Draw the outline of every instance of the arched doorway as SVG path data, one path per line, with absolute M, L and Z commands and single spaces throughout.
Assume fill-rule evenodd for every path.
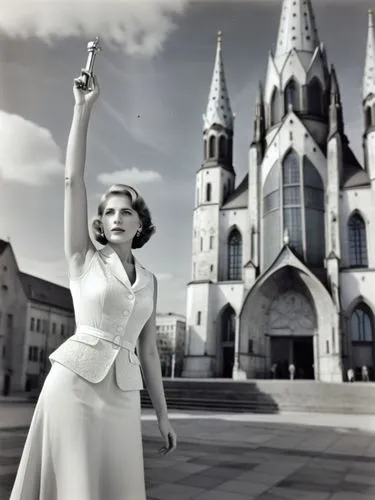
M 221 317 L 221 358 L 222 362 L 221 367 L 221 378 L 232 378 L 233 368 L 234 363 L 235 345 L 236 314 L 233 308 L 229 304 L 223 311 Z
M 375 358 L 374 339 L 374 316 L 369 306 L 363 302 L 360 302 L 353 311 L 350 318 L 350 329 L 352 360 L 352 367 L 355 372 L 355 376 L 356 380 L 361 380 L 362 367 L 366 366 L 369 374 L 370 380 L 374 380 L 374 364 Z
M 276 378 L 289 378 L 289 365 L 294 363 L 295 369 L 295 378 L 304 379 L 314 379 L 314 348 L 313 341 L 316 324 L 314 311 L 309 299 L 303 294 L 295 290 L 291 289 L 278 296 L 272 301 L 269 311 L 268 330 L 270 338 L 270 353 L 272 365 L 276 365 Z

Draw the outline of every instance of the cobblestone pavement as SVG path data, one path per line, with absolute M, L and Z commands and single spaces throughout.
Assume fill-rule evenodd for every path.
M 171 414 L 172 423 L 179 437 L 178 449 L 169 456 L 161 457 L 157 454 L 161 441 L 153 414 L 146 411 L 143 417 L 144 451 L 148 500 L 371 500 L 375 499 L 375 432 L 366 430 L 366 420 L 356 417 L 317 415 L 226 415 L 189 412 Z M 8 500 L 27 430 L 24 425 L 17 427 L 3 424 L 0 408 L 0 469 L 0 500 Z

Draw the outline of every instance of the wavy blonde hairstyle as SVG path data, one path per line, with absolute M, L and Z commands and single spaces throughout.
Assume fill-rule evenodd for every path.
M 143 247 L 149 240 L 156 231 L 156 227 L 152 223 L 150 212 L 144 200 L 134 188 L 130 186 L 122 184 L 114 184 L 104 193 L 98 206 L 97 217 L 94 218 L 92 222 L 92 229 L 95 240 L 104 246 L 109 242 L 102 231 L 101 219 L 109 197 L 114 195 L 121 196 L 128 196 L 131 201 L 131 206 L 138 214 L 142 225 L 142 229 L 141 233 L 133 238 L 132 247 L 134 249 Z

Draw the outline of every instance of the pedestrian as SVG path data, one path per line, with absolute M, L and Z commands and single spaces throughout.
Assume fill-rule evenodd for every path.
M 350 368 L 347 370 L 347 374 L 348 382 L 354 382 L 355 379 L 354 374 L 354 370 L 351 368 Z
M 166 445 L 158 451 L 163 455 L 176 448 L 176 435 L 169 422 L 162 380 L 160 360 L 157 349 L 155 320 L 157 299 L 157 279 L 133 256 L 132 249 L 143 247 L 155 231 L 147 205 L 135 189 L 126 185 L 113 185 L 102 197 L 92 229 L 96 241 L 105 246 L 98 251 L 90 238 L 87 222 L 87 206 L 84 176 L 87 132 L 92 108 L 99 95 L 99 85 L 94 75 L 90 73 L 91 86 L 87 91 L 74 84 L 75 105 L 67 149 L 65 172 L 65 220 L 64 227 L 65 253 L 68 265 L 70 287 L 74 305 L 76 324 L 75 334 L 50 355 L 52 367 L 45 381 L 36 406 L 24 448 L 10 500 L 146 500 L 141 429 L 140 391 L 143 387 L 141 368 L 157 416 L 159 429 Z
M 367 382 L 369 382 L 369 377 L 368 370 L 367 366 L 363 365 L 361 371 L 362 377 L 362 381 Z
M 294 380 L 295 374 L 295 366 L 292 362 L 289 366 L 289 376 L 290 380 Z

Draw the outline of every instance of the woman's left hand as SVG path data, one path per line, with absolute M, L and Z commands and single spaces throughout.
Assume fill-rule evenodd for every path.
M 163 456 L 172 451 L 176 449 L 177 445 L 177 437 L 175 432 L 170 424 L 168 417 L 163 417 L 158 422 L 160 432 L 165 442 L 165 446 L 160 449 L 159 452 Z

